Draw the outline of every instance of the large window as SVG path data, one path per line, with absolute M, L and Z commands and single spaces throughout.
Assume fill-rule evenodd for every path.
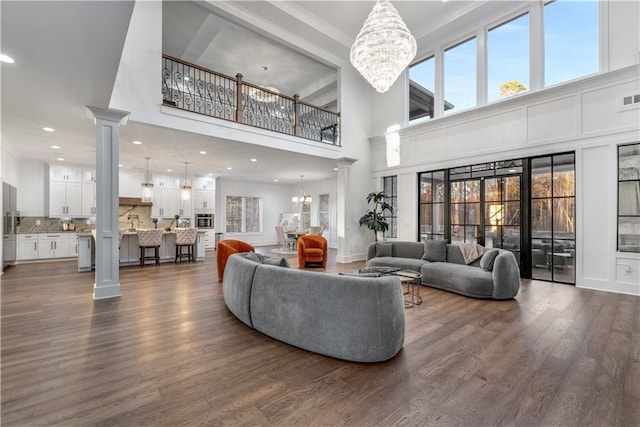
M 513 253 L 520 262 L 521 242 L 521 175 L 484 179 L 484 210 L 485 214 L 484 223 L 484 236 L 485 246 L 507 249 Z
M 256 233 L 261 232 L 262 214 L 261 198 L 257 197 L 231 196 L 226 196 L 226 232 L 231 233 Z
M 529 14 L 526 14 L 488 30 L 487 52 L 488 62 L 488 91 L 487 96 L 489 102 L 527 91 L 529 86 Z
M 397 238 L 397 176 L 390 176 L 388 177 L 383 177 L 383 190 L 386 196 L 385 200 L 392 208 L 392 212 L 384 211 L 384 218 L 389 225 L 388 231 L 384 232 L 384 237 L 391 238 Z
M 409 70 L 410 87 L 409 92 L 410 103 L 409 122 L 425 121 L 434 117 L 435 70 L 435 57 L 430 57 L 423 61 L 410 67 Z
M 532 278 L 570 283 L 575 283 L 575 161 L 573 153 L 541 157 L 531 159 L 531 238 Z
M 319 225 L 324 227 L 324 230 L 329 230 L 330 222 L 329 217 L 330 219 L 329 200 L 329 194 L 319 194 Z
M 446 194 L 445 171 L 436 171 L 421 173 L 419 179 L 420 183 L 419 206 L 420 240 L 445 240 L 445 208 Z
M 477 179 L 473 180 L 457 181 L 450 183 L 451 230 L 450 239 L 451 243 L 457 244 L 462 243 L 477 243 L 481 215 L 480 202 L 481 181 Z
M 409 123 L 417 123 L 429 119 L 441 117 L 451 111 L 458 111 L 520 93 L 544 89 L 539 85 L 550 86 L 599 72 L 600 55 L 599 6 L 603 2 L 592 0 L 564 0 L 544 1 L 544 7 L 538 2 L 522 2 L 522 9 L 489 27 L 481 37 L 472 37 L 449 48 L 447 40 L 435 49 L 445 48 L 443 56 L 430 54 L 426 59 L 418 58 L 418 62 L 409 67 Z M 486 58 L 486 73 L 482 69 L 478 73 L 478 58 Z M 443 108 L 433 108 L 434 99 L 443 104 Z M 532 19 L 535 13 L 537 17 L 542 8 L 542 19 Z M 544 68 L 530 65 L 544 63 Z M 531 34 L 537 42 L 531 43 Z
M 624 252 L 640 252 L 640 144 L 618 146 L 618 250 Z
M 477 102 L 477 45 L 476 38 L 472 38 L 445 50 L 444 56 L 444 103 L 452 105 L 448 111 L 454 110 L 457 111 L 476 106 Z
M 598 72 L 599 68 L 598 29 L 598 1 L 582 1 L 558 0 L 546 4 L 544 8 L 545 82 L 547 86 L 563 82 L 590 74 Z

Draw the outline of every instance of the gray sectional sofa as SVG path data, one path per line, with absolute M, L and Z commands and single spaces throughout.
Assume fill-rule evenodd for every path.
M 446 242 L 424 242 L 394 241 L 396 242 L 373 243 L 369 245 L 367 252 L 367 267 L 374 267 L 378 266 L 393 267 L 418 271 L 422 274 L 422 284 L 428 286 L 458 293 L 467 296 L 479 298 L 508 299 L 515 297 L 518 293 L 520 284 L 520 273 L 517 261 L 513 253 L 500 249 L 486 249 L 481 257 L 467 265 L 460 249 L 457 245 L 446 244 Z
M 404 305 L 401 285 L 398 277 L 364 277 L 331 274 L 287 268 L 286 262 L 275 265 L 268 259 L 257 254 L 233 254 L 227 261 L 223 279 L 223 292 L 226 305 L 237 318 L 247 325 L 273 338 L 309 351 L 341 359 L 360 362 L 379 362 L 387 360 L 396 355 L 403 346 L 405 329 Z

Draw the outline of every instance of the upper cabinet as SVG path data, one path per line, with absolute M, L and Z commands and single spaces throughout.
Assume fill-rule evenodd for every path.
M 49 217 L 71 217 L 75 218 L 95 216 L 95 171 L 92 169 L 84 169 L 79 167 L 67 166 L 51 165 L 49 169 Z
M 193 191 L 193 210 L 197 213 L 213 213 L 215 209 L 215 180 L 210 178 L 198 178 L 194 180 Z

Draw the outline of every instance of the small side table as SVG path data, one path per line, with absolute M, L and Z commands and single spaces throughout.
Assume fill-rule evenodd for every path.
M 395 275 L 400 278 L 401 282 L 402 283 L 407 285 L 407 291 L 403 293 L 409 297 L 403 301 L 406 308 L 411 308 L 417 305 L 422 304 L 422 298 L 419 292 L 421 284 L 422 275 L 416 271 L 410 270 L 402 270 L 391 273 Z

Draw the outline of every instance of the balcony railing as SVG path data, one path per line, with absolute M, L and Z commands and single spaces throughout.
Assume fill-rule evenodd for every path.
M 289 97 L 253 84 L 244 82 L 241 73 L 233 78 L 163 54 L 163 72 L 162 81 L 163 103 L 176 108 L 213 117 L 227 120 L 334 145 L 340 145 L 339 134 L 339 114 L 299 101 L 298 96 Z

